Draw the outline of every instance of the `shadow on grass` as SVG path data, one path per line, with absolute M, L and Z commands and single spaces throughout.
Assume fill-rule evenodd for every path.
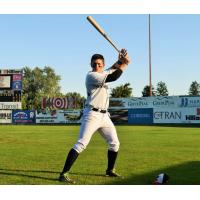
M 54 171 L 40 170 L 30 170 L 16 169 L 4 169 L 0 168 L 0 171 L 8 171 L 21 172 L 35 172 L 48 173 L 61 173 L 58 171 Z
M 169 175 L 170 179 L 167 185 L 200 185 L 200 161 L 193 161 L 189 162 L 186 162 L 179 165 L 175 165 L 173 166 L 160 169 L 146 173 L 138 175 L 133 175 L 126 178 L 127 177 L 121 178 L 114 178 L 108 177 L 106 182 L 104 183 L 107 185 L 152 185 L 153 180 L 154 181 L 156 176 L 161 173 L 165 173 Z M 49 173 L 58 174 L 58 176 L 60 172 L 53 171 L 35 170 L 23 170 L 15 169 L 17 170 L 11 169 L 0 169 L 0 175 L 20 176 L 24 177 L 41 179 L 46 180 L 54 181 L 54 183 L 58 181 L 58 178 L 53 178 L 45 177 L 37 175 L 32 175 L 26 174 L 26 172 L 45 173 Z M 105 175 L 103 174 L 81 173 L 71 173 L 72 175 L 85 176 L 91 176 L 91 179 L 96 176 L 97 177 L 105 177 Z
M 0 175 L 4 175 L 19 176 L 33 178 L 41 179 L 46 180 L 54 181 L 58 181 L 58 178 L 52 178 L 40 176 L 26 174 L 26 172 L 29 172 L 34 173 L 32 172 L 41 173 L 60 173 L 58 172 L 52 171 L 36 170 L 28 170 L 12 169 L 4 169 L 0 168 Z
M 134 175 L 127 177 L 129 178 L 120 179 L 116 180 L 116 179 L 111 180 L 108 184 L 113 185 L 152 185 L 153 181 L 154 181 L 156 176 L 161 173 L 165 173 L 169 175 L 169 180 L 167 184 L 168 185 L 200 185 L 200 161 L 193 161 L 189 162 L 183 163 L 179 165 L 175 165 L 170 167 L 157 170 L 147 173 L 138 175 Z

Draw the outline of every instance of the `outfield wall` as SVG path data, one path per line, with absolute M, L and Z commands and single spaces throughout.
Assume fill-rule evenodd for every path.
M 111 98 L 110 103 L 110 109 L 115 111 L 116 114 L 118 110 L 120 113 L 122 109 L 128 110 L 127 115 L 127 123 L 130 124 L 188 124 L 192 123 L 196 124 L 200 124 L 200 96 L 168 96 L 164 97 L 152 97 L 130 98 Z
M 152 97 L 130 98 L 110 98 L 110 104 L 109 111 L 111 116 L 111 120 L 116 124 L 182 124 L 200 124 L 200 96 L 171 96 L 167 97 Z M 61 110 L 44 110 L 40 111 L 30 110 L 21 110 L 21 103 L 14 102 L 9 104 L 4 102 L 5 103 L 0 103 L 1 107 L 0 112 L 0 123 L 13 124 L 81 124 L 82 111 L 81 109 Z

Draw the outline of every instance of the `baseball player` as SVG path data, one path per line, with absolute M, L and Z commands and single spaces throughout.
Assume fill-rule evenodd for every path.
M 115 81 L 119 78 L 126 67 L 130 62 L 127 51 L 124 49 L 122 49 L 119 54 L 117 62 L 113 64 L 113 66 L 108 69 L 104 71 L 104 67 L 105 65 L 103 56 L 99 54 L 94 54 L 91 59 L 91 63 L 92 71 L 88 72 L 86 79 L 87 98 L 83 112 L 83 117 L 80 129 L 79 137 L 77 142 L 69 152 L 63 169 L 59 177 L 59 181 L 70 183 L 75 183 L 69 176 L 69 172 L 73 164 L 77 158 L 80 153 L 86 148 L 93 134 L 97 131 L 104 137 L 108 144 L 108 151 L 107 155 L 108 159 L 108 164 L 106 172 L 106 176 L 111 177 L 117 177 L 120 175 L 115 172 L 114 167 L 118 152 L 120 143 L 119 142 L 116 130 L 110 118 L 109 114 L 107 110 L 109 106 L 109 99 L 108 88 L 107 83 Z

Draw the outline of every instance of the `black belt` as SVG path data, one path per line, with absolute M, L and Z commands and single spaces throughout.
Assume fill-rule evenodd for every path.
M 92 110 L 98 112 L 102 113 L 106 113 L 107 111 L 108 110 L 103 110 L 95 108 L 92 108 Z

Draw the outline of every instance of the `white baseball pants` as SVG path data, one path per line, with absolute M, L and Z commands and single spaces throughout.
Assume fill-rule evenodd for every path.
M 79 137 L 77 142 L 74 146 L 73 149 L 74 149 L 79 153 L 81 153 L 87 146 L 93 134 L 97 131 L 101 134 L 106 141 L 107 141 L 109 150 L 116 152 L 119 150 L 120 143 L 119 142 L 117 134 L 116 129 L 110 118 L 110 116 L 108 112 L 106 113 L 102 113 L 94 111 L 88 108 L 85 108 L 83 114 L 83 118 L 82 123 L 80 129 Z

